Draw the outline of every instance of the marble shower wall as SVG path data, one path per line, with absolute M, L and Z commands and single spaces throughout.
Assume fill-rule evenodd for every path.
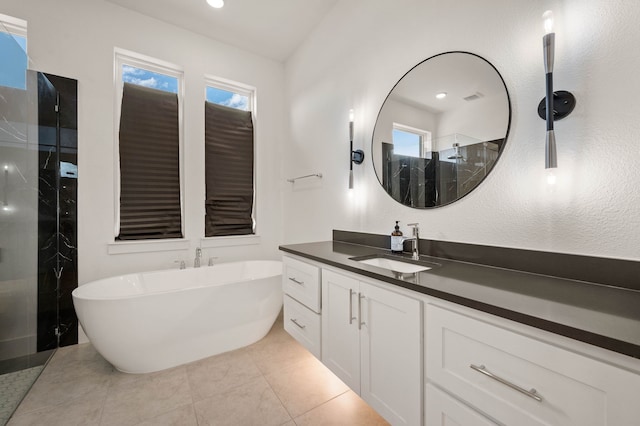
M 77 190 L 77 81 L 62 77 L 38 73 L 39 172 L 38 237 L 38 351 L 57 348 L 59 335 L 59 345 L 64 346 L 77 343 L 77 320 L 72 302 L 71 292 L 77 287 L 77 210 L 76 206 Z

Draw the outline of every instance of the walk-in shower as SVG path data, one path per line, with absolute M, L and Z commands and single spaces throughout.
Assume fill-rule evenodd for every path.
M 77 286 L 76 253 L 77 135 L 77 81 L 29 70 L 34 67 L 26 52 L 26 22 L 0 15 L 0 54 L 3 59 L 0 63 L 0 394 L 0 425 L 4 424 L 38 375 L 55 348 L 77 342 L 77 321 L 72 307 L 71 292 Z

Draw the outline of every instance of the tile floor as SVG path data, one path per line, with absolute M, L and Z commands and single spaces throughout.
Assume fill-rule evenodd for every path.
M 32 385 L 43 368 L 43 366 L 37 366 L 17 371 L 0 375 L 0 425 L 4 425 L 20 402 L 20 401 Z
M 262 340 L 248 347 L 156 373 L 133 375 L 118 372 L 88 344 L 78 345 L 59 349 L 9 421 L 10 426 L 29 425 L 142 425 L 146 426 L 175 425 L 387 425 L 384 420 L 316 359 L 284 331 L 281 316 L 268 335 Z

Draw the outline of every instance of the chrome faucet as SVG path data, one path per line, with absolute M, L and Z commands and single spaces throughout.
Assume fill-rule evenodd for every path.
M 194 268 L 198 268 L 200 267 L 202 251 L 201 252 L 201 248 L 197 247 L 199 248 L 196 248 L 196 253 L 194 261 Z
M 407 225 L 411 227 L 412 227 L 412 233 L 413 237 L 409 239 L 412 243 L 412 260 L 419 260 L 419 226 L 418 228 L 419 223 L 411 223 Z

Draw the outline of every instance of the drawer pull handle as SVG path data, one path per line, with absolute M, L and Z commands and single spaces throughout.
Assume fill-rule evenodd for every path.
M 358 293 L 359 294 L 358 301 L 358 329 L 361 330 L 362 326 L 367 324 L 362 320 L 362 299 L 366 297 L 365 296 L 364 294 Z
M 304 285 L 304 281 L 299 281 L 295 278 L 291 277 L 289 277 L 289 280 L 294 282 L 295 283 L 299 285 Z
M 349 324 L 351 325 L 354 319 L 356 319 L 357 318 L 353 316 L 352 297 L 355 293 L 350 287 L 349 292 Z
M 301 329 L 305 329 L 306 327 L 306 325 L 302 325 L 299 323 L 298 323 L 296 319 L 292 318 L 291 321 L 292 322 Z
M 470 368 L 491 378 L 537 401 L 542 402 L 543 398 L 537 393 L 536 389 L 527 390 L 508 381 L 492 373 L 486 369 L 484 365 L 477 366 L 471 363 Z

